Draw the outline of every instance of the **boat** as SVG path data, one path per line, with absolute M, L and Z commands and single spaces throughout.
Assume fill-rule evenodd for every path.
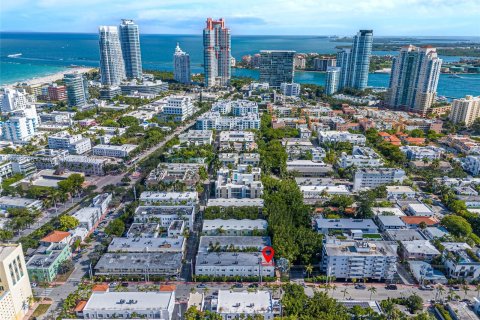
M 451 78 L 462 78 L 457 74 L 452 74 L 448 77 Z
M 6 57 L 10 58 L 14 58 L 22 56 L 22 53 L 17 53 L 15 54 L 11 54 Z

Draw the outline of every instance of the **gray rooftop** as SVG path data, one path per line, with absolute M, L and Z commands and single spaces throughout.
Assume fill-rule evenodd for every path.
M 393 230 L 387 230 L 386 233 L 387 237 L 392 240 L 397 241 L 404 241 L 419 240 L 423 240 L 425 239 L 423 235 L 417 230 L 413 229 L 403 229 L 395 230 L 391 229 Z
M 378 216 L 377 219 L 382 222 L 382 224 L 386 227 L 406 227 L 406 224 L 397 216 Z
M 105 253 L 100 259 L 95 266 L 95 273 L 102 274 L 144 274 L 147 269 L 150 274 L 168 274 L 181 272 L 180 271 L 182 264 L 182 253 Z
M 258 265 L 260 258 L 262 263 L 267 263 L 261 252 L 248 253 L 238 252 L 214 252 L 210 253 L 204 252 L 199 252 L 196 259 L 196 266 L 199 267 L 203 265 L 228 266 L 236 265 L 237 266 L 251 266 Z
M 209 247 L 219 247 L 220 251 L 229 251 L 229 248 L 232 246 L 236 249 L 257 248 L 260 252 L 265 246 L 269 246 L 271 242 L 269 237 L 251 236 L 201 236 L 198 252 L 205 252 L 209 251 Z
M 318 229 L 326 229 L 324 228 L 333 229 L 377 229 L 376 225 L 372 219 L 331 219 L 317 218 L 316 221 Z

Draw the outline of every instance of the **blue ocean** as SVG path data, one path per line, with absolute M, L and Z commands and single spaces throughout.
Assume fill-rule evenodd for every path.
M 9 33 L 0 33 L 0 84 L 5 84 L 50 74 L 61 71 L 72 65 L 97 67 L 99 62 L 98 39 L 97 34 L 47 33 Z M 173 54 L 177 41 L 182 49 L 190 54 L 192 66 L 192 72 L 197 73 L 203 72 L 202 63 L 202 37 L 198 35 L 141 35 L 142 60 L 145 69 L 172 70 Z M 337 45 L 346 45 L 350 43 L 332 42 L 329 38 L 317 36 L 232 36 L 232 55 L 239 61 L 243 55 L 256 53 L 264 49 L 294 50 L 301 52 L 335 53 Z M 459 78 L 452 78 L 447 75 L 441 75 L 438 88 L 438 94 L 450 97 L 462 97 L 467 94 L 480 95 L 480 74 L 463 75 Z M 295 81 L 301 83 L 310 83 L 324 85 L 326 75 L 316 72 L 296 72 Z M 384 87 L 388 86 L 389 74 L 369 74 L 369 86 Z M 238 76 L 248 76 L 258 78 L 258 70 L 233 69 L 233 75 Z M 446 61 L 457 61 L 462 57 L 441 57 Z M 396 52 L 373 52 L 379 55 L 396 54 Z M 21 53 L 21 56 L 14 58 L 7 57 L 8 55 Z M 429 39 L 425 39 L 425 43 L 436 41 Z

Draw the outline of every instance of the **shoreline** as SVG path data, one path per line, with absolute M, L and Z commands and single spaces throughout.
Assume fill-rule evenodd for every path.
M 90 67 L 76 67 L 72 68 L 65 68 L 65 70 L 54 73 L 47 75 L 13 82 L 0 85 L 3 87 L 9 88 L 13 87 L 18 84 L 24 84 L 31 85 L 49 83 L 54 82 L 63 78 L 65 74 L 80 73 L 86 73 L 98 68 Z

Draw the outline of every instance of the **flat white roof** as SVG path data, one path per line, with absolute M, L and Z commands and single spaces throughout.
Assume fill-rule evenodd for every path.
M 416 213 L 432 213 L 432 211 L 429 207 L 422 203 L 412 203 L 408 205 L 409 209 L 415 212 Z
M 94 146 L 93 149 L 104 149 L 108 150 L 125 151 L 129 152 L 135 149 L 138 145 L 130 144 L 116 145 L 112 145 L 101 144 Z
M 216 219 L 212 220 L 204 220 L 203 227 L 203 231 L 214 230 L 220 228 L 229 230 L 230 229 L 241 230 L 245 229 L 254 230 L 254 229 L 263 230 L 267 228 L 267 221 L 262 219 L 258 219 L 254 220 L 250 219 L 239 219 L 241 220 L 233 219 Z
M 166 310 L 170 305 L 175 303 L 175 297 L 174 292 L 93 292 L 83 311 L 85 312 L 98 310 L 107 311 L 105 310 L 117 311 L 129 311 L 133 312 L 136 310 Z M 124 303 L 120 303 L 123 299 Z M 136 303 L 132 303 L 133 300 Z
M 350 193 L 350 192 L 346 185 L 337 185 L 331 186 L 317 185 L 315 186 L 300 186 L 300 190 L 303 192 L 312 192 L 316 191 L 322 193 L 320 192 L 324 191 L 328 193 Z
M 388 215 L 388 213 L 393 213 L 393 215 L 398 216 L 405 216 L 405 214 L 401 209 L 394 207 L 375 207 L 371 209 L 375 215 Z
M 386 187 L 387 192 L 394 193 L 410 193 L 415 192 L 411 187 L 407 186 L 386 186 Z
M 219 290 L 218 296 L 217 309 L 217 313 L 228 314 L 230 313 L 235 314 L 242 314 L 265 313 L 272 312 L 272 302 L 270 294 L 268 291 L 247 292 L 244 291 L 240 292 L 235 292 L 227 290 Z
M 216 199 L 209 199 L 207 203 L 207 207 L 213 207 L 217 206 L 222 207 L 263 207 L 264 203 L 264 200 L 260 198 L 256 198 L 250 199 L 251 198 L 238 199 L 227 199 L 220 198 Z

